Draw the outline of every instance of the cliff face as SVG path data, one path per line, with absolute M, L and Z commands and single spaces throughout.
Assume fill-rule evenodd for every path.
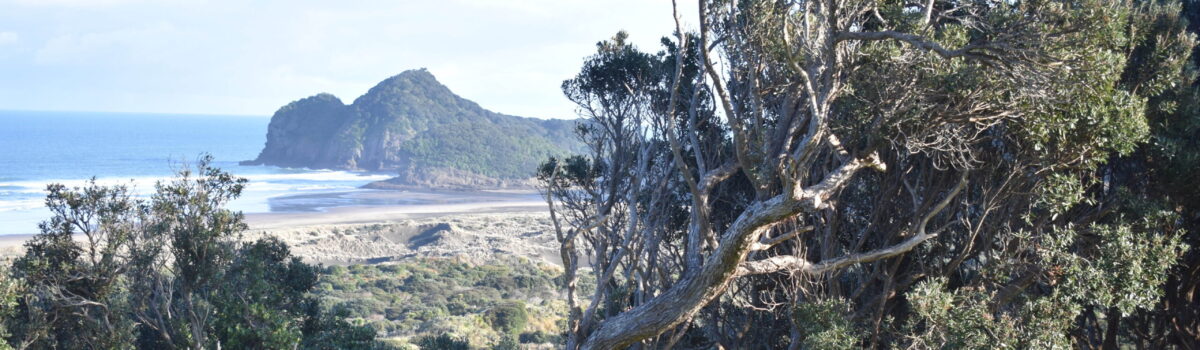
M 246 164 L 373 171 L 396 171 L 400 177 L 389 181 L 392 185 L 472 187 L 491 187 L 522 183 L 532 175 L 537 165 L 547 157 L 564 155 L 580 147 L 573 134 L 574 121 L 532 119 L 494 113 L 456 95 L 434 78 L 427 70 L 407 71 L 383 81 L 348 106 L 330 94 L 320 94 L 288 104 L 275 113 L 269 125 L 266 145 L 258 157 Z
M 339 99 L 329 94 L 320 94 L 287 104 L 278 110 L 272 118 L 268 127 L 268 142 L 254 163 L 291 167 L 338 168 L 351 158 L 341 155 L 330 147 L 336 131 L 353 115 L 351 109 Z

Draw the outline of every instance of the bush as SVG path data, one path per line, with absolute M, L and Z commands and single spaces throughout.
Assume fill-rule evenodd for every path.
M 443 334 L 436 336 L 422 336 L 414 343 L 423 350 L 470 350 L 470 343 L 466 340 L 455 337 L 448 334 Z
M 514 337 L 509 335 L 502 338 L 493 348 L 495 350 L 516 350 L 520 349 L 520 345 Z
M 543 344 L 548 343 L 555 344 L 559 344 L 563 341 L 560 335 L 550 334 L 540 331 L 535 332 L 531 332 L 521 333 L 518 338 L 519 342 L 523 344 Z
M 493 329 L 502 333 L 515 335 L 523 331 L 528 321 L 528 316 L 525 305 L 522 301 L 504 303 L 496 306 L 489 314 L 489 321 Z
M 313 293 L 330 307 L 347 309 L 351 320 L 364 320 L 382 335 L 418 339 L 452 333 L 480 348 L 490 349 L 506 336 L 516 339 L 523 330 L 556 333 L 555 325 L 564 325 L 565 310 L 559 301 L 545 302 L 556 298 L 558 294 L 552 270 L 541 269 L 527 260 L 514 259 L 479 265 L 444 259 L 417 259 L 386 265 L 355 265 L 337 268 L 327 268 L 318 283 L 327 283 L 333 287 L 316 289 Z M 538 304 L 528 304 L 533 300 L 543 300 Z M 516 288 L 512 290 L 503 290 L 496 287 Z

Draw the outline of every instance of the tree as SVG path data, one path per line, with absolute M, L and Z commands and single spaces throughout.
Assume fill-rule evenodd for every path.
M 7 341 L 10 335 L 4 321 L 13 317 L 18 305 L 18 299 L 23 293 L 23 289 L 18 280 L 11 277 L 6 263 L 0 263 L 0 350 L 12 350 L 13 348 Z
M 514 337 L 522 332 L 528 323 L 528 316 L 524 302 L 520 301 L 506 302 L 496 306 L 489 313 L 489 321 L 494 329 L 503 334 Z
M 42 232 L 26 243 L 26 254 L 13 262 L 13 277 L 23 285 L 23 295 L 14 303 L 17 322 L 10 323 L 15 334 L 8 335 L 17 348 L 96 348 L 113 349 L 128 348 L 132 341 L 133 320 L 124 312 L 124 290 L 121 279 L 129 265 L 128 250 L 143 214 L 127 188 L 123 186 L 105 187 L 96 185 L 93 178 L 85 187 L 72 189 L 60 184 L 49 184 L 46 204 L 54 216 L 39 225 Z M 76 234 L 82 235 L 83 239 L 75 240 Z
M 0 337 L 17 349 L 85 348 L 90 349 L 163 348 L 366 349 L 377 347 L 372 328 L 348 323 L 345 314 L 325 312 L 310 294 L 319 277 L 319 269 L 294 258 L 285 243 L 271 238 L 250 242 L 241 242 L 242 216 L 223 207 L 240 194 L 245 180 L 210 166 L 212 157 L 203 157 L 194 170 L 184 168 L 173 181 L 159 183 L 150 201 L 134 198 L 126 186 L 99 186 L 93 182 L 74 190 L 58 184 L 48 186 L 47 205 L 55 215 L 41 225 L 42 231 L 26 244 L 26 254 L 13 263 L 12 272 L 0 271 Z
M 1181 73 L 1170 67 L 1153 64 L 1156 58 L 1171 55 L 1177 39 L 1169 34 L 1179 32 L 1185 24 L 1193 36 L 1200 32 L 1200 2 L 1186 1 L 1181 4 L 1149 2 L 1140 4 L 1144 9 L 1137 20 L 1150 25 L 1136 37 L 1138 44 L 1123 76 L 1124 84 L 1137 84 L 1147 81 L 1160 81 L 1154 88 L 1162 89 L 1161 93 L 1149 100 L 1147 112 L 1151 133 L 1150 139 L 1130 155 L 1115 158 L 1097 172 L 1106 179 L 1105 186 L 1094 189 L 1103 221 L 1132 217 L 1144 217 L 1160 212 L 1173 213 L 1178 219 L 1167 223 L 1175 230 L 1184 233 L 1183 241 L 1191 248 L 1174 267 L 1163 286 L 1161 298 L 1155 308 L 1124 315 L 1108 310 L 1103 318 L 1093 317 L 1083 321 L 1090 329 L 1103 330 L 1098 334 L 1093 334 L 1088 345 L 1114 347 L 1121 345 L 1143 348 L 1192 348 L 1200 337 L 1200 300 L 1196 292 L 1200 287 L 1200 280 L 1195 272 L 1200 270 L 1200 220 L 1200 193 L 1193 184 L 1196 179 L 1194 169 L 1200 168 L 1200 83 L 1196 66 L 1200 59 L 1200 51 L 1191 51 L 1192 62 Z M 1188 17 L 1186 22 L 1178 17 Z
M 242 214 L 224 209 L 224 205 L 239 196 L 247 181 L 210 166 L 212 156 L 204 156 L 196 166 L 194 174 L 191 169 L 180 170 L 176 179 L 156 185 L 156 192 L 148 205 L 153 214 L 137 245 L 131 249 L 136 257 L 130 276 L 131 288 L 140 292 L 131 295 L 134 313 L 144 329 L 142 334 L 154 334 L 157 339 L 151 340 L 155 346 L 198 349 L 215 346 L 220 340 L 212 338 L 219 308 L 215 303 L 225 278 L 226 271 L 234 258 L 235 238 L 246 227 L 242 220 Z
M 1178 73 L 1195 44 L 1174 19 L 1145 6 L 1110 0 L 1023 2 L 699 1 L 698 33 L 686 34 L 681 25 L 660 55 L 644 54 L 626 43 L 624 33 L 604 42 L 563 90 L 588 120 L 579 130 L 589 154 L 545 163 L 540 173 L 562 248 L 571 317 L 567 348 L 610 349 L 640 343 L 650 347 L 747 345 L 799 346 L 814 335 L 846 331 L 866 347 L 956 343 L 1044 346 L 1081 342 L 1084 335 L 1068 332 L 1087 308 L 1128 314 L 1153 306 L 1168 268 L 1182 251 L 1174 213 L 1100 219 L 1093 187 L 1104 185 L 1096 170 L 1113 155 L 1129 155 L 1148 138 L 1147 102 L 1164 90 L 1170 79 L 1123 79 L 1127 67 L 1155 67 L 1149 78 Z M 574 283 L 580 252 L 587 253 L 597 279 L 596 292 L 585 306 L 576 301 Z M 1156 33 L 1155 55 L 1134 55 L 1145 44 L 1142 33 Z M 829 333 L 811 320 L 845 316 L 852 323 L 818 322 L 841 330 Z M 964 309 L 955 315 L 936 314 L 937 306 Z M 829 302 L 846 307 L 804 309 Z
M 301 262 L 299 258 L 292 256 L 286 244 L 271 236 L 245 245 L 236 252 L 214 300 L 217 307 L 214 329 L 223 347 L 244 349 L 259 348 L 277 349 L 294 347 L 303 337 L 302 323 L 295 320 L 305 316 L 304 307 L 310 297 L 306 294 L 315 287 L 319 276 L 317 268 Z

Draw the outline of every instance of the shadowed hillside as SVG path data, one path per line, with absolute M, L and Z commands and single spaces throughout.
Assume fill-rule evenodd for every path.
M 348 106 L 333 95 L 323 93 L 287 104 L 275 113 L 269 126 L 266 145 L 258 157 L 246 164 L 370 171 L 396 171 L 398 178 L 374 186 L 457 187 L 507 187 L 524 185 L 541 159 L 568 153 L 580 146 L 573 136 L 574 122 L 563 120 L 539 120 L 495 113 L 455 94 L 424 69 L 406 71 L 383 81 Z

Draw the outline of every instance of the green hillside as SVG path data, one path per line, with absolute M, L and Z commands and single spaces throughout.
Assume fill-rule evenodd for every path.
M 295 167 L 377 171 L 395 171 L 401 176 L 393 183 L 436 186 L 440 183 L 486 186 L 510 180 L 530 178 L 538 163 L 548 157 L 564 155 L 580 147 L 573 134 L 574 122 L 565 120 L 539 120 L 495 113 L 455 94 L 424 69 L 407 71 L 382 81 L 348 106 L 330 94 L 321 94 L 288 104 L 275 113 L 269 126 L 266 146 L 256 160 L 247 163 Z

